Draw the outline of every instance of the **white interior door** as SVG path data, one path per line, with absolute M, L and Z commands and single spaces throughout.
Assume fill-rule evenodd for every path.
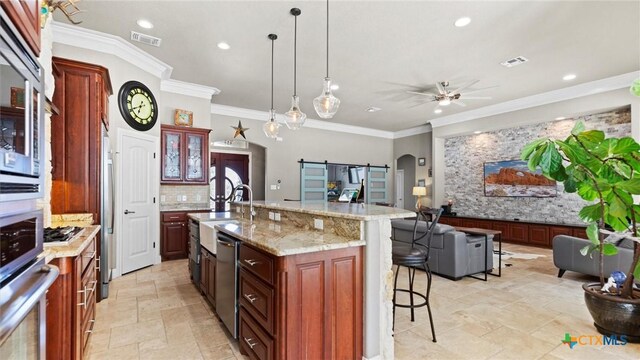
M 395 186 L 396 184 L 396 192 L 395 196 L 396 202 L 396 207 L 402 209 L 404 209 L 404 170 L 397 170 L 396 173 Z
M 158 160 L 154 154 L 158 145 L 158 139 L 146 135 L 122 131 L 119 138 L 119 155 L 118 160 L 120 172 L 120 202 L 119 211 L 121 235 L 119 243 L 122 250 L 122 274 L 127 273 L 153 264 L 159 248 L 158 235 L 158 213 L 155 201 L 158 179 Z

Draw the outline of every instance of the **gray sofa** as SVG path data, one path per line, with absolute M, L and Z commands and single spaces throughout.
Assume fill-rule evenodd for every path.
M 553 242 L 553 258 L 554 264 L 559 270 L 558 277 L 562 277 L 566 270 L 573 271 L 594 276 L 599 276 L 599 253 L 594 253 L 591 255 L 584 256 L 580 253 L 580 249 L 590 244 L 590 240 L 564 235 L 559 235 L 554 237 Z M 629 239 L 623 239 L 616 244 L 618 250 L 618 254 L 611 256 L 604 256 L 604 272 L 605 277 L 609 277 L 612 271 L 620 270 L 626 273 L 630 268 L 633 257 L 633 242 Z
M 467 275 L 475 274 L 483 271 L 486 251 L 487 257 L 487 266 L 485 270 L 491 270 L 493 266 L 493 237 L 489 236 L 486 249 L 484 236 L 473 236 L 457 231 L 451 226 L 443 224 L 437 224 L 434 231 L 428 263 L 432 272 L 453 280 L 458 280 Z M 392 240 L 412 243 L 415 220 L 396 219 L 391 221 L 392 231 Z M 424 221 L 420 221 L 418 227 L 418 234 L 425 233 L 427 225 Z M 425 239 L 418 242 L 426 245 Z

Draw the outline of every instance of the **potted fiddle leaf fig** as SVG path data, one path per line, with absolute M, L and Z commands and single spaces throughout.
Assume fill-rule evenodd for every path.
M 565 192 L 576 193 L 588 203 L 579 211 L 579 217 L 588 224 L 587 235 L 591 243 L 580 251 L 583 256 L 593 256 L 594 252 L 599 253 L 600 283 L 583 284 L 585 301 L 594 320 L 594 324 L 600 333 L 607 335 L 625 336 L 628 342 L 640 342 L 640 291 L 634 284 L 634 279 L 640 280 L 640 240 L 638 236 L 640 221 L 640 203 L 633 197 L 640 194 L 640 145 L 631 137 L 607 138 L 602 131 L 585 129 L 583 122 L 577 122 L 570 135 L 564 140 L 542 138 L 529 143 L 522 149 L 521 158 L 527 162 L 532 171 L 539 167 L 546 177 L 563 183 Z M 633 242 L 633 256 L 630 266 L 617 275 L 618 287 L 612 291 L 607 287 L 603 288 L 607 274 L 603 274 L 604 256 L 617 254 L 618 250 L 611 239 L 630 238 Z

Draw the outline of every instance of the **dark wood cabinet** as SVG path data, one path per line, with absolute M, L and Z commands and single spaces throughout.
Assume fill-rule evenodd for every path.
M 201 248 L 201 265 L 200 286 L 200 290 L 203 296 L 207 299 L 211 306 L 215 308 L 215 289 L 216 277 L 215 273 L 216 269 L 216 257 L 205 248 Z
M 47 293 L 46 332 L 47 336 L 46 351 L 47 358 L 54 359 L 64 359 L 83 360 L 95 321 L 96 291 L 98 287 L 96 253 L 97 255 L 97 238 L 95 237 L 79 256 L 58 258 L 54 259 L 51 263 L 60 269 L 60 275 L 56 280 Z
M 106 119 L 108 98 L 112 93 L 111 83 L 108 70 L 101 66 L 61 58 L 53 57 L 55 88 L 52 101 L 58 107 L 58 115 L 52 115 L 51 124 L 51 161 L 52 169 L 51 210 L 52 214 L 89 213 L 93 215 L 93 224 L 100 224 L 102 204 L 101 192 L 101 180 L 104 169 L 101 169 L 103 125 Z M 100 239 L 101 233 L 97 234 L 97 260 L 101 257 Z M 97 298 L 101 299 L 101 287 L 97 287 Z M 101 278 L 99 269 L 96 277 Z
M 362 247 L 357 247 L 278 257 L 266 253 L 243 243 L 240 248 L 239 295 L 240 309 L 239 344 L 241 353 L 252 359 L 297 359 L 301 358 L 324 359 L 356 359 L 362 357 L 362 310 L 363 294 Z
M 521 244 L 546 247 L 552 247 L 552 241 L 555 236 L 560 235 L 567 235 L 574 236 L 586 239 L 585 227 L 576 225 L 552 224 L 518 221 L 514 220 L 488 219 L 457 216 L 449 216 L 445 215 L 440 218 L 440 223 L 456 226 L 474 227 L 501 231 L 502 235 L 502 241 Z M 468 226 L 472 224 L 476 226 Z
M 161 125 L 161 184 L 208 184 L 209 180 L 209 172 L 208 135 L 211 130 L 207 129 L 189 128 L 175 126 Z
M 40 20 L 41 0 L 2 0 L 0 3 L 12 22 L 20 33 L 28 46 L 37 57 L 40 53 L 41 38 L 40 37 Z
M 160 249 L 161 257 L 162 261 L 188 258 L 189 249 L 187 219 L 186 212 L 163 212 L 161 218 L 161 234 Z

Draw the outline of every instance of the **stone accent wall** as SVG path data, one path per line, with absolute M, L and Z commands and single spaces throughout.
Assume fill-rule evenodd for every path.
M 450 138 L 445 140 L 445 191 L 446 199 L 451 199 L 454 203 L 452 210 L 461 216 L 474 216 L 503 219 L 519 219 L 525 221 L 535 221 L 572 224 L 581 224 L 577 214 L 584 205 L 584 201 L 576 194 L 564 193 L 562 183 L 557 184 L 557 197 L 547 198 L 519 197 L 484 197 L 484 162 L 520 159 L 521 148 L 531 141 L 541 137 L 547 137 L 563 139 L 568 136 L 576 121 L 583 121 L 587 129 L 603 130 L 609 136 L 631 136 L 631 114 L 630 107 L 569 119 L 499 130 L 475 135 Z

